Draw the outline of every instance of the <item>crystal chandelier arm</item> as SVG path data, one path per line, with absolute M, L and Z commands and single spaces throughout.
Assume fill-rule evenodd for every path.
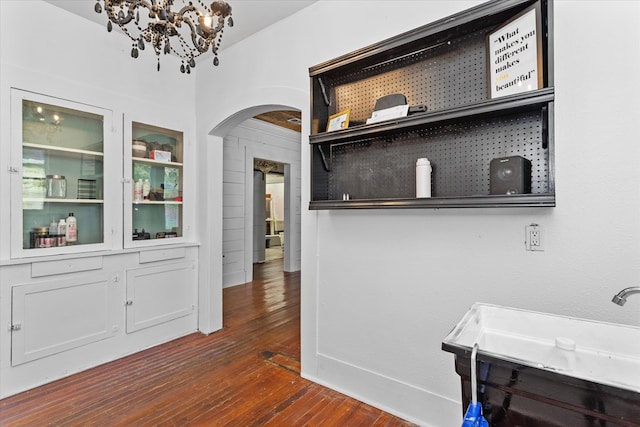
M 191 39 L 194 47 L 198 52 L 203 53 L 207 51 L 209 46 L 211 42 L 208 37 L 205 37 L 202 31 L 198 31 L 198 30 L 190 18 L 184 16 L 183 21 L 191 28 Z
M 229 27 L 233 26 L 231 15 L 231 6 L 223 0 L 213 0 L 208 8 L 202 0 L 197 1 L 203 8 L 197 7 L 192 0 L 183 0 L 183 8 L 174 5 L 175 0 L 97 0 L 94 9 L 98 13 L 104 11 L 108 18 L 107 30 L 112 32 L 112 26 L 116 25 L 134 42 L 131 51 L 131 57 L 138 58 L 139 50 L 145 50 L 145 43 L 150 43 L 156 55 L 174 53 L 183 60 L 180 71 L 189 73 L 191 68 L 195 67 L 194 58 L 210 50 L 215 55 L 213 65 L 218 65 L 217 52 L 227 17 Z M 158 71 L 160 65 L 158 57 Z
M 154 6 L 145 0 L 104 0 L 105 6 L 105 10 L 110 20 L 121 27 L 127 24 L 133 20 L 135 15 L 134 11 L 140 6 L 145 7 L 151 13 Z M 128 9 L 126 17 L 121 18 L 115 13 L 116 6 L 119 6 L 121 11 L 123 9 L 122 2 Z M 155 0 L 152 1 L 155 5 Z

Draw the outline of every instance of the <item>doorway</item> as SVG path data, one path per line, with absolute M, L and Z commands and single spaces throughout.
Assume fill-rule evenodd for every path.
M 284 258 L 286 249 L 285 242 L 285 234 L 288 213 L 286 208 L 286 202 L 290 196 L 290 188 L 286 186 L 288 165 L 283 163 L 258 158 L 254 160 L 254 185 L 253 240 L 253 264 Z
M 223 288 L 250 282 L 253 277 L 253 266 L 255 261 L 260 262 L 266 259 L 267 239 L 276 247 L 280 247 L 284 272 L 300 271 L 301 213 L 301 133 L 254 118 L 249 118 L 228 131 L 223 140 Z M 263 179 L 271 172 L 280 172 L 284 195 L 284 207 L 282 212 L 275 214 L 273 224 L 267 223 L 266 200 L 266 179 L 264 183 L 265 188 L 258 197 L 254 189 L 256 179 L 254 175 L 256 159 L 274 163 L 281 169 L 270 168 L 266 175 L 259 171 Z M 264 248 L 265 255 L 256 254 L 254 248 Z M 261 211 L 255 212 L 257 206 Z

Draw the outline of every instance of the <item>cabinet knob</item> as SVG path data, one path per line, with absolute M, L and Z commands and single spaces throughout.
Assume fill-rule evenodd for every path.
M 133 300 L 130 299 L 125 301 L 125 306 L 129 306 L 133 305 Z

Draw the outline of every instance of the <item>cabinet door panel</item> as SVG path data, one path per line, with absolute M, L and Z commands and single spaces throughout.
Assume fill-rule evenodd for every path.
M 116 166 L 121 161 L 117 154 L 119 145 L 114 140 L 112 111 L 98 107 L 16 89 L 12 89 L 11 125 L 12 129 L 11 200 L 12 211 L 11 256 L 17 258 L 55 255 L 61 253 L 76 253 L 108 249 L 117 242 L 112 238 L 119 222 L 116 215 L 121 190 L 115 185 L 106 185 L 117 181 L 120 168 Z M 62 219 L 65 223 L 72 212 L 77 224 L 77 240 L 67 239 L 64 231 L 60 232 L 57 226 Z
M 184 148 L 188 139 L 183 130 L 176 130 L 184 127 L 178 124 L 172 129 L 132 120 L 132 116 L 124 115 L 124 169 L 125 181 L 131 184 L 124 187 L 124 201 L 131 200 L 130 208 L 125 209 L 124 222 L 125 236 L 124 247 L 139 247 L 178 243 L 184 240 L 184 232 L 189 228 L 184 226 L 185 214 L 183 200 L 189 201 L 188 193 L 184 195 L 185 173 L 191 173 L 182 167 L 185 156 Z
M 12 287 L 12 367 L 17 365 L 84 345 L 113 336 L 114 332 L 115 287 L 111 286 L 111 281 L 103 276 L 94 275 L 32 284 L 19 285 Z
M 127 272 L 127 292 L 126 331 L 129 333 L 164 323 L 194 313 L 195 309 L 197 284 L 196 271 L 193 263 L 176 263 L 132 270 Z

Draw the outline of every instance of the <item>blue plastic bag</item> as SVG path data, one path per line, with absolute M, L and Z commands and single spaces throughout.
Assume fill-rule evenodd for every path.
M 486 419 L 482 415 L 482 405 L 479 403 L 474 403 L 470 403 L 463 420 L 462 427 L 488 427 L 489 425 Z

